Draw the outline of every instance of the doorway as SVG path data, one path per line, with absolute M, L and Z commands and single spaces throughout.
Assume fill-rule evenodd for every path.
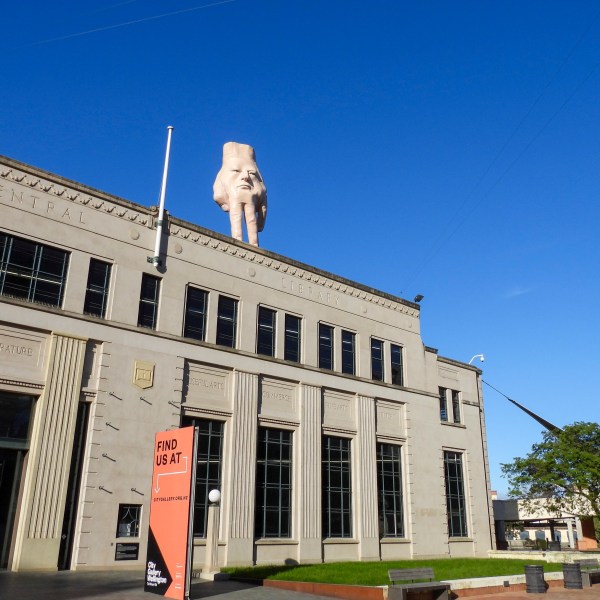
M 35 401 L 34 396 L 4 392 L 0 391 L 0 569 L 7 569 L 13 530 L 23 468 L 23 462 L 29 446 L 29 435 L 32 409 Z

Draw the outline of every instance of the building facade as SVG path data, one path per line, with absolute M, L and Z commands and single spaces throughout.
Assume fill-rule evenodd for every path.
M 154 248 L 157 212 L 8 158 L 0 159 L 0 567 L 14 570 L 98 568 L 143 565 L 146 551 L 154 433 L 192 423 L 199 429 L 194 527 L 194 564 L 203 564 L 208 490 L 222 490 L 219 555 L 221 565 L 486 555 L 494 543 L 480 370 L 442 356 L 421 342 L 419 305 L 171 217 L 167 219 L 158 268 L 148 259 Z

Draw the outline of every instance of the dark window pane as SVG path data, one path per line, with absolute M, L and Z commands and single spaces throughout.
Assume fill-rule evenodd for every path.
M 319 326 L 319 368 L 333 370 L 333 327 L 320 323 Z
M 138 326 L 154 329 L 156 328 L 158 312 L 159 293 L 160 283 L 160 278 L 144 273 L 143 272 L 141 285 L 138 318 Z
M 260 306 L 258 310 L 257 337 L 257 353 L 268 356 L 275 356 L 275 329 L 276 311 Z
M 390 344 L 391 369 L 392 383 L 396 385 L 404 385 L 403 372 L 403 356 L 402 354 L 403 350 L 401 346 L 394 344 Z
M 84 307 L 84 313 L 103 318 L 106 316 L 111 272 L 111 264 L 91 258 L 90 262 Z
M 236 342 L 237 320 L 237 312 L 238 300 L 224 296 L 219 296 L 218 306 L 217 325 L 216 343 L 223 346 L 234 348 Z
M 379 516 L 379 529 L 380 537 L 404 537 L 403 510 L 402 475 L 400 456 L 400 446 L 379 443 L 377 447 L 378 500 Z
M 449 537 L 467 537 L 467 533 L 466 506 L 464 492 L 464 482 L 462 466 L 462 454 L 457 452 L 445 451 L 444 456 L 445 483 L 446 493 L 448 532 Z
M 188 285 L 186 300 L 184 326 L 184 336 L 198 340 L 205 341 L 207 305 L 208 293 L 205 291 Z
M 441 421 L 448 421 L 447 402 L 447 389 L 439 386 L 439 396 L 440 418 Z
M 25 442 L 28 438 L 31 412 L 34 400 L 35 399 L 31 396 L 7 392 L 0 392 L 0 440 Z
M 285 314 L 285 340 L 284 359 L 289 361 L 298 362 L 300 361 L 301 326 L 301 319 L 297 316 Z
M 383 341 L 375 339 L 371 339 L 371 356 L 372 378 L 373 380 L 384 381 L 383 358 Z
M 198 443 L 195 498 L 194 505 L 194 518 L 193 533 L 195 537 L 206 538 L 208 511 L 208 495 L 211 490 L 216 489 L 221 490 L 222 445 L 224 432 L 224 422 L 184 417 L 182 421 L 182 426 L 193 426 L 198 427 Z
M 341 334 L 342 352 L 342 372 L 346 374 L 355 375 L 355 334 L 348 331 L 342 330 Z
M 461 423 L 460 401 L 459 392 L 453 389 L 451 392 L 452 397 L 453 419 L 453 423 Z
M 11 236 L 0 234 L 0 294 L 59 307 L 62 303 L 69 259 L 69 253 L 61 250 L 27 240 Z
M 119 504 L 119 509 L 118 513 L 116 537 L 139 537 L 139 529 L 142 505 Z
M 322 446 L 322 486 L 323 534 L 324 538 L 333 537 L 352 537 L 351 500 L 351 470 L 350 439 L 324 436 Z
M 291 455 L 292 433 L 288 431 L 261 427 L 258 431 L 255 512 L 255 534 L 257 538 L 274 537 L 289 537 L 291 530 L 291 496 L 292 482 Z

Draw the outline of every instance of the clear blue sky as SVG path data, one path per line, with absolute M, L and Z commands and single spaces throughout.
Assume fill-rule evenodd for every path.
M 23 0 L 3 6 L 0 153 L 145 205 L 157 204 L 168 124 L 175 127 L 166 207 L 176 216 L 227 234 L 229 221 L 212 200 L 212 184 L 220 163 L 222 143 L 231 140 L 253 144 L 269 193 L 269 214 L 261 246 L 407 299 L 422 293 L 422 340 L 444 355 L 467 362 L 474 354 L 485 353 L 484 380 L 559 426 L 578 420 L 598 421 L 599 260 L 600 122 L 600 6 L 596 1 L 404 2 L 397 0 L 236 0 L 228 2 L 185 0 L 41 1 Z M 507 490 L 498 465 L 526 452 L 540 437 L 541 427 L 487 386 L 484 390 L 493 488 Z

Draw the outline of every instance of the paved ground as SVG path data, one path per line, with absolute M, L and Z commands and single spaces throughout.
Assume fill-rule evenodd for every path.
M 0 571 L 0 600 L 150 600 L 161 597 L 143 592 L 143 573 L 135 571 L 89 572 L 78 572 L 66 571 L 51 573 L 12 573 Z M 324 600 L 323 596 L 296 593 L 235 582 L 206 582 L 192 579 L 191 599 L 214 598 L 218 600 Z M 550 588 L 545 595 L 522 592 L 511 592 L 489 595 L 470 596 L 467 600 L 536 600 L 539 596 L 539 600 L 600 600 L 600 584 L 596 584 L 584 590 L 566 590 L 560 587 Z

